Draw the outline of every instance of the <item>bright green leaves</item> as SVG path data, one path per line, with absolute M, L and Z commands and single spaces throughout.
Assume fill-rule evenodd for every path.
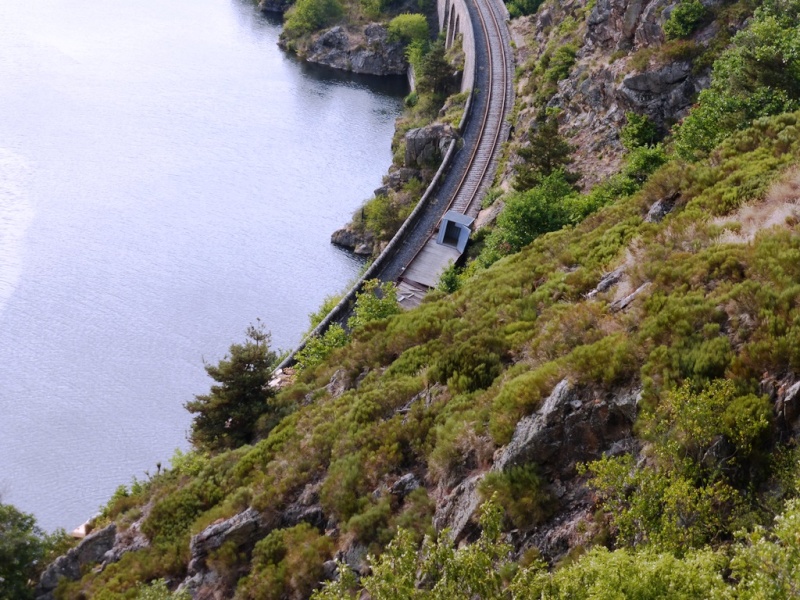
M 381 282 L 377 280 L 369 280 L 363 284 L 362 291 L 357 294 L 353 316 L 348 321 L 348 328 L 355 330 L 371 322 L 385 319 L 399 313 L 400 309 L 397 300 L 396 286 L 391 282 Z
M 343 7 L 339 0 L 299 0 L 288 10 L 284 25 L 284 33 L 292 38 L 318 30 L 332 23 L 341 17 L 343 13 Z
M 785 15 L 798 13 L 798 0 L 789 0 L 783 2 L 767 3 L 756 11 L 750 26 L 736 35 L 730 48 L 724 52 L 714 65 L 711 87 L 700 93 L 697 106 L 684 121 L 675 134 L 675 150 L 682 159 L 695 160 L 705 156 L 726 137 L 736 130 L 745 128 L 756 118 L 800 109 L 800 32 L 795 21 Z
M 704 5 L 698 0 L 683 0 L 671 12 L 668 19 L 664 24 L 664 32 L 667 39 L 672 39 L 685 38 L 692 34 L 700 25 L 708 15 L 708 11 Z
M 402 41 L 407 43 L 417 41 L 426 41 L 430 36 L 430 32 L 427 20 L 423 14 L 409 14 L 407 13 L 396 16 L 389 22 L 388 29 L 389 39 L 393 41 Z
M 593 476 L 590 481 L 621 542 L 626 545 L 652 544 L 658 548 L 679 554 L 729 535 L 731 528 L 746 509 L 745 502 L 735 487 L 741 472 L 748 473 L 755 453 L 769 427 L 770 407 L 767 401 L 752 394 L 742 394 L 732 380 L 717 380 L 697 391 L 688 383 L 666 395 L 650 415 L 645 417 L 641 427 L 645 436 L 652 440 L 653 460 L 645 465 L 635 465 L 631 456 L 601 459 L 584 468 Z

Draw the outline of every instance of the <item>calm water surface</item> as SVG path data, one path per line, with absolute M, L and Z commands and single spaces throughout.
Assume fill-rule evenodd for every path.
M 258 317 L 272 330 L 274 346 L 288 348 L 299 340 L 310 312 L 354 277 L 361 266 L 329 244 L 329 237 L 377 186 L 391 160 L 389 145 L 405 82 L 357 79 L 308 68 L 285 56 L 276 46 L 279 27 L 242 0 L 142 0 L 131 4 L 89 0 L 1 0 L 0 5 L 0 490 L 3 500 L 35 514 L 44 528 L 73 528 L 93 514 L 117 486 L 169 459 L 176 447 L 183 447 L 190 418 L 181 405 L 209 387 L 202 360 L 217 361 Z

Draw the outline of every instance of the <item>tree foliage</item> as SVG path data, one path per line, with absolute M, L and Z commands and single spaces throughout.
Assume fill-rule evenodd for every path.
M 658 131 L 656 127 L 646 115 L 641 115 L 631 112 L 626 112 L 626 125 L 620 130 L 620 139 L 624 147 L 629 151 L 641 147 L 654 145 L 658 140 Z
M 417 40 L 410 45 L 408 51 L 409 59 L 414 68 L 418 92 L 437 95 L 443 97 L 452 92 L 454 68 L 447 59 L 444 38 L 440 36 L 435 42 L 428 44 Z
M 190 439 L 197 448 L 214 451 L 238 447 L 253 442 L 257 420 L 260 416 L 275 409 L 269 405 L 274 393 L 268 384 L 277 361 L 277 355 L 270 348 L 270 335 L 260 322 L 247 328 L 245 343 L 231 345 L 227 356 L 216 365 L 205 364 L 205 370 L 215 383 L 208 394 L 196 396 L 195 400 L 186 403 L 185 408 L 195 416 L 192 423 Z
M 682 0 L 671 12 L 668 19 L 664 24 L 664 32 L 667 39 L 675 39 L 687 37 L 696 30 L 708 14 L 706 7 L 698 0 Z
M 430 32 L 427 20 L 425 16 L 421 14 L 415 14 L 405 13 L 395 17 L 389 22 L 388 29 L 389 39 L 393 41 L 402 41 L 407 43 L 414 42 L 425 42 L 430 36 Z
M 517 252 L 542 234 L 560 229 L 571 221 L 566 199 L 576 193 L 564 171 L 557 170 L 543 177 L 537 186 L 524 192 L 518 192 L 508 197 L 505 208 L 498 218 L 497 225 L 490 242 L 503 249 L 504 253 Z
M 44 566 L 43 562 L 48 551 L 58 540 L 60 533 L 49 536 L 37 526 L 34 516 L 20 511 L 12 505 L 0 503 L 0 600 L 25 600 L 33 597 L 33 587 Z
M 540 185 L 543 179 L 557 170 L 562 170 L 566 179 L 571 182 L 576 181 L 578 176 L 565 170 L 566 166 L 571 162 L 571 157 L 574 149 L 558 132 L 558 121 L 553 117 L 549 117 L 542 123 L 533 123 L 526 135 L 528 143 L 516 151 L 523 161 L 515 166 L 514 188 L 519 191 L 524 191 Z
M 757 118 L 797 110 L 800 106 L 800 32 L 793 17 L 800 13 L 800 3 L 796 0 L 775 0 L 764 4 L 756 10 L 750 26 L 735 35 L 731 45 L 714 64 L 711 85 L 699 95 L 697 106 L 684 121 L 676 133 L 675 148 L 681 158 L 695 160 L 704 156 L 735 130 L 747 127 Z
M 297 0 L 287 13 L 283 31 L 288 35 L 294 37 L 316 31 L 331 24 L 341 17 L 343 13 L 343 8 L 340 0 Z
M 387 318 L 400 312 L 397 297 L 396 286 L 391 282 L 381 282 L 377 280 L 369 280 L 364 283 L 362 290 L 357 295 L 353 315 L 348 321 L 348 327 L 355 330 L 371 322 Z

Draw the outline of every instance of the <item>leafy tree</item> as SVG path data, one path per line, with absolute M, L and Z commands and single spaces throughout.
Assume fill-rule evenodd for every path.
M 499 215 L 496 228 L 488 242 L 500 248 L 503 253 L 517 252 L 542 234 L 560 229 L 570 222 L 570 212 L 565 200 L 576 193 L 563 171 L 557 170 L 544 177 L 538 186 L 524 192 L 519 192 L 510 196 L 503 211 Z
M 316 31 L 332 23 L 341 17 L 343 13 L 343 7 L 339 0 L 298 0 L 288 12 L 284 27 L 284 31 L 290 36 L 298 36 Z
M 137 591 L 136 600 L 190 600 L 191 597 L 188 591 L 184 590 L 180 592 L 171 593 L 164 579 L 160 579 L 148 584 L 139 584 Z
M 268 384 L 277 361 L 277 355 L 269 348 L 270 334 L 264 330 L 262 324 L 248 326 L 246 333 L 247 339 L 243 344 L 230 345 L 229 354 L 216 365 L 205 364 L 206 373 L 218 384 L 212 386 L 209 394 L 195 396 L 195 400 L 186 403 L 185 408 L 195 415 L 192 425 L 190 439 L 195 446 L 201 449 L 215 451 L 237 447 L 253 441 L 256 423 L 260 415 L 276 409 L 270 406 L 270 400 L 275 394 Z
M 675 150 L 681 158 L 695 160 L 706 155 L 734 130 L 747 128 L 756 118 L 797 110 L 800 106 L 800 30 L 792 16 L 800 14 L 800 2 L 796 0 L 777 0 L 766 3 L 756 10 L 751 25 L 734 37 L 731 47 L 723 53 L 714 65 L 711 86 L 699 94 L 697 106 L 684 121 L 675 134 Z
M 399 313 L 400 309 L 397 302 L 396 287 L 392 282 L 381 283 L 378 279 L 365 281 L 362 291 L 357 294 L 353 316 L 348 321 L 348 327 L 353 330 L 365 325 L 370 322 L 386 318 Z
M 774 530 L 769 531 L 759 526 L 750 534 L 740 534 L 742 543 L 736 547 L 736 552 L 731 564 L 733 577 L 738 583 L 737 597 L 746 600 L 766 598 L 797 598 L 800 594 L 800 503 L 796 498 L 787 503 L 784 513 L 776 517 Z
M 626 149 L 630 151 L 640 147 L 649 147 L 656 143 L 658 138 L 658 132 L 656 127 L 646 115 L 639 115 L 633 112 L 626 112 L 626 118 L 627 122 L 620 132 L 620 138 L 623 145 Z
M 675 39 L 687 37 L 696 30 L 706 17 L 708 12 L 704 5 L 698 0 L 684 0 L 673 9 L 663 27 L 665 35 L 668 39 Z
M 424 41 L 429 38 L 430 32 L 427 20 L 423 14 L 402 14 L 393 18 L 388 25 L 388 33 L 390 41 L 401 41 L 405 42 Z
M 411 51 L 410 58 L 416 58 L 416 62 L 411 61 L 414 66 L 418 90 L 423 93 L 431 93 L 444 96 L 450 93 L 453 81 L 454 68 L 447 59 L 444 39 L 440 37 L 437 41 L 429 45 L 427 50 L 418 57 L 418 50 L 413 49 L 419 42 L 410 46 Z
M 38 575 L 48 545 L 47 538 L 43 531 L 37 527 L 34 516 L 21 512 L 12 505 L 0 504 L 0 600 L 23 600 L 33 597 L 33 582 Z
M 514 188 L 520 191 L 528 190 L 540 184 L 544 178 L 550 175 L 557 169 L 563 169 L 571 160 L 571 156 L 574 149 L 558 132 L 558 121 L 553 117 L 549 117 L 542 123 L 533 123 L 527 133 L 528 144 L 522 147 L 516 152 L 524 161 L 515 167 Z M 577 180 L 577 175 L 564 170 L 564 175 L 568 181 L 573 182 Z
M 534 14 L 542 4 L 543 0 L 508 0 L 506 3 L 510 16 L 513 18 Z
M 454 550 L 448 531 L 443 532 L 436 541 L 426 538 L 419 553 L 412 533 L 401 529 L 379 558 L 369 557 L 373 573 L 360 581 L 371 600 L 398 600 L 402 599 L 437 600 L 453 600 L 465 598 L 479 598 L 489 600 L 505 598 L 502 567 L 509 564 L 510 546 L 500 541 L 502 510 L 491 500 L 482 506 L 480 521 L 483 533 L 475 543 Z M 356 582 L 346 564 L 339 564 L 340 581 L 328 584 L 312 596 L 312 600 L 342 600 L 352 598 Z M 425 580 L 424 587 L 417 583 Z
M 297 365 L 300 370 L 309 368 L 321 363 L 336 349 L 344 346 L 347 342 L 347 335 L 342 326 L 336 323 L 330 325 L 323 335 L 311 338 L 303 349 L 296 354 Z

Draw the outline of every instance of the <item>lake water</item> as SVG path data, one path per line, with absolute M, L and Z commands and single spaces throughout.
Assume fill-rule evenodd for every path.
M 273 333 L 273 346 L 286 349 L 297 342 L 323 297 L 341 290 L 357 273 L 361 265 L 329 244 L 330 233 L 345 222 L 380 181 L 391 160 L 389 143 L 406 88 L 402 79 L 359 78 L 304 66 L 276 48 L 280 23 L 264 17 L 246 0 L 142 0 L 130 4 L 89 0 L 1 0 L 0 5 L 0 491 L 3 500 L 35 514 L 43 528 L 74 528 L 94 513 L 116 488 L 168 461 L 176 447 L 185 448 L 190 417 L 182 404 L 210 387 L 202 361 L 217 362 L 232 342 L 243 341 L 245 328 L 259 317 Z

